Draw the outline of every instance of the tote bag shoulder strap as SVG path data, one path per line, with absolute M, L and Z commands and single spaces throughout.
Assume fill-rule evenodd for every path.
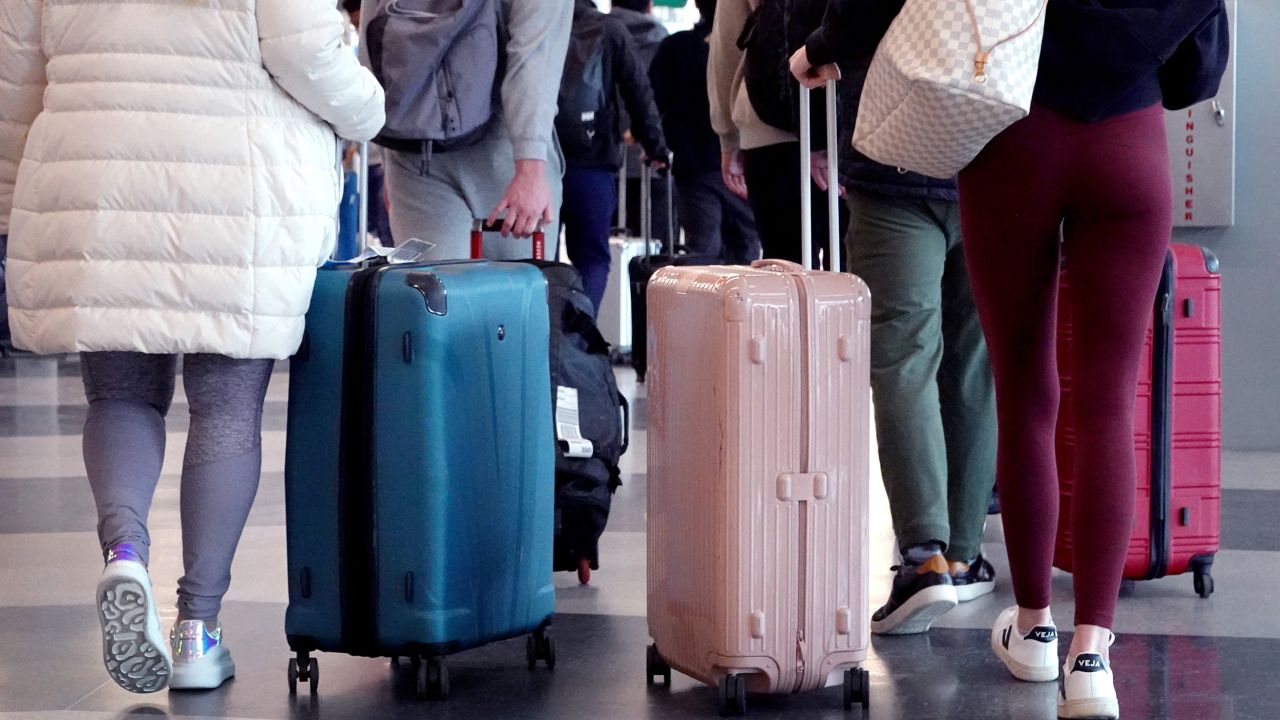
M 1044 0 L 1037 15 L 1030 24 L 1014 34 L 1004 38 L 988 47 L 984 44 L 975 6 L 973 0 L 966 0 L 967 8 L 978 47 L 974 62 L 975 66 L 975 81 L 979 83 L 986 83 L 986 67 L 989 61 L 991 53 L 1000 46 L 1018 38 L 1033 30 L 1039 23 L 1046 11 L 1049 0 Z

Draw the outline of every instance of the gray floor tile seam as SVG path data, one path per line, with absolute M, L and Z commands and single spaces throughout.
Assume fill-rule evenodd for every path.
M 65 712 L 70 711 L 74 711 L 75 707 L 83 703 L 103 688 L 112 685 L 114 681 L 107 680 L 85 694 L 67 707 L 62 710 Z

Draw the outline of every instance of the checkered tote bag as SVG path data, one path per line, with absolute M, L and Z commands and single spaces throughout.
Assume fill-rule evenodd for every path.
M 876 51 L 863 91 L 853 141 L 859 151 L 880 163 L 938 178 L 951 178 L 964 168 L 997 134 L 1029 113 L 1038 67 L 1047 0 L 907 0 Z

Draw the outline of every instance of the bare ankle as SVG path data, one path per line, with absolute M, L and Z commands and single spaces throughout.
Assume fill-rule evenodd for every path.
M 1051 614 L 1051 608 L 1047 607 L 1040 609 L 1030 609 L 1019 606 L 1017 614 L 1016 627 L 1019 632 L 1024 634 L 1028 633 L 1036 627 L 1054 625 Z
M 1104 660 L 1109 660 L 1109 648 L 1114 639 L 1113 633 L 1107 628 L 1094 625 L 1078 625 L 1075 630 L 1068 654 L 1073 657 L 1082 654 L 1094 653 L 1102 656 Z

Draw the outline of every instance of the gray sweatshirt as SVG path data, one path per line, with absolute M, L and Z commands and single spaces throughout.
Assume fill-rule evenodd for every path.
M 569 42 L 574 5 L 573 0 L 500 0 L 499 37 L 506 49 L 506 73 L 501 90 L 503 123 L 517 159 L 550 160 L 559 89 Z

